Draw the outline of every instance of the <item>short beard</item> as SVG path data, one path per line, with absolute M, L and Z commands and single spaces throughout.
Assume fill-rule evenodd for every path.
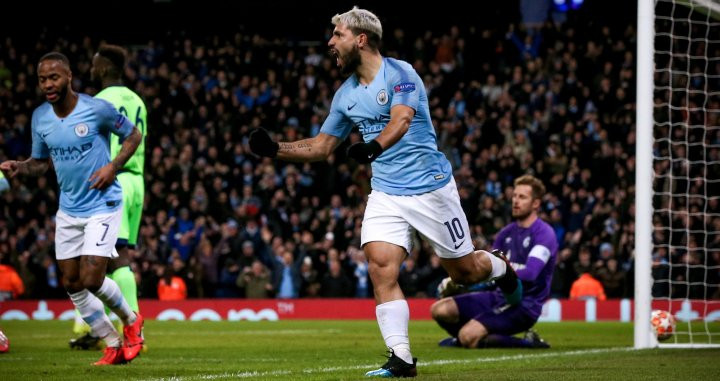
M 52 104 L 61 104 L 67 96 L 69 92 L 68 90 L 70 85 L 68 82 L 68 85 L 64 87 L 60 90 L 57 92 L 58 96 L 56 100 L 53 102 L 50 103 Z
M 352 50 L 343 58 L 345 64 L 341 66 L 341 73 L 346 76 L 354 73 L 361 63 L 361 58 L 358 47 L 354 46 Z
M 519 220 L 523 220 L 530 216 L 532 214 L 532 210 L 531 210 L 524 213 L 520 213 L 516 215 L 515 213 L 512 213 L 512 217 L 516 220 L 521 221 Z

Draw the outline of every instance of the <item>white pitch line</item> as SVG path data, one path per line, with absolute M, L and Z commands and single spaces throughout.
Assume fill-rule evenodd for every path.
M 333 329 L 286 329 L 284 330 L 238 330 L 234 331 L 230 330 L 220 331 L 185 331 L 181 332 L 171 331 L 154 330 L 151 333 L 161 336 L 180 336 L 197 335 L 204 336 L 210 333 L 220 335 L 235 335 L 239 336 L 248 335 L 285 335 L 308 334 L 332 334 L 341 333 L 341 330 Z
M 177 376 L 165 378 L 156 378 L 146 379 L 142 381 L 178 381 L 211 380 L 241 378 L 260 377 L 287 375 L 298 373 L 308 374 L 333 372 L 337 371 L 358 370 L 362 369 L 369 370 L 376 368 L 378 364 L 362 364 L 360 365 L 342 366 L 319 368 L 310 368 L 296 371 L 286 370 L 265 371 L 261 372 L 257 371 L 250 371 L 228 372 L 217 374 L 210 374 L 190 376 Z M 631 347 L 613 347 L 608 348 L 555 352 L 536 354 L 524 354 L 482 358 L 466 359 L 454 359 L 425 361 L 417 364 L 418 367 L 422 367 L 439 365 L 460 364 L 485 363 L 519 360 L 527 360 L 566 356 L 573 356 L 619 352 L 636 351 Z

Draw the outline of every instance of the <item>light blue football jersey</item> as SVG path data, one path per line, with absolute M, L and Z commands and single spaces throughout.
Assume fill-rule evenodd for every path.
M 372 188 L 392 195 L 413 195 L 425 193 L 442 187 L 450 181 L 452 174 L 451 164 L 437 148 L 437 139 L 431 120 L 426 91 L 423 83 L 411 65 L 406 62 L 389 58 L 383 58 L 381 68 L 371 83 L 366 86 L 359 83 L 355 74 L 348 78 L 338 90 L 334 96 L 329 114 L 320 131 L 344 140 L 350 133 L 353 126 L 357 126 L 365 142 L 372 140 L 382 131 L 390 120 L 390 111 L 393 106 L 401 104 L 415 109 L 415 115 L 406 134 L 394 145 L 382 153 L 372 164 L 373 176 L 371 182 Z
M 38 159 L 52 159 L 60 189 L 60 210 L 71 216 L 84 217 L 111 212 L 122 206 L 122 190 L 117 180 L 104 190 L 90 189 L 92 183 L 88 181 L 92 174 L 110 162 L 109 136 L 112 132 L 123 140 L 132 133 L 133 125 L 108 102 L 79 93 L 79 99 L 73 111 L 66 118 L 58 118 L 49 102 L 45 102 L 34 111 L 32 118 L 32 157 Z

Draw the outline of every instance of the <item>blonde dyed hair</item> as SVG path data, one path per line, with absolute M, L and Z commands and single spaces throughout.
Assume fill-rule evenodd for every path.
M 358 8 L 357 5 L 350 10 L 344 13 L 333 16 L 331 22 L 336 26 L 342 24 L 352 31 L 355 36 L 363 33 L 367 35 L 369 44 L 372 48 L 377 49 L 383 34 L 381 22 L 375 14 L 367 10 Z

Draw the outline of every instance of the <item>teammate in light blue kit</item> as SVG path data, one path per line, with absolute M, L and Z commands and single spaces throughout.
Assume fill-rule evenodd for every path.
M 95 365 L 121 364 L 134 359 L 142 345 L 142 320 L 129 307 L 115 282 L 104 276 L 109 258 L 117 255 L 114 249 L 121 217 L 122 193 L 115 175 L 137 148 L 142 137 L 141 133 L 108 102 L 74 92 L 71 87 L 72 75 L 67 57 L 52 51 L 41 58 L 37 69 L 39 85 L 48 100 L 34 111 L 32 118 L 32 157 L 24 161 L 7 161 L 0 164 L 0 168 L 11 177 L 18 175 L 40 176 L 48 169 L 50 158 L 55 169 L 60 189 L 60 206 L 56 216 L 56 255 L 63 278 L 63 283 L 72 301 L 84 319 L 107 343 L 104 355 Z M 119 316 L 124 324 L 124 344 L 105 313 L 103 303 Z M 111 133 L 118 135 L 123 142 L 121 151 L 114 160 L 110 160 L 109 137 Z
M 377 304 L 376 315 L 382 336 L 392 355 L 381 368 L 367 373 L 368 377 L 411 377 L 416 375 L 416 361 L 410 351 L 408 332 L 409 309 L 397 281 L 400 267 L 410 248 L 412 236 L 415 229 L 430 242 L 452 279 L 460 284 L 471 284 L 494 279 L 511 302 L 519 302 L 522 288 L 515 273 L 502 255 L 495 256 L 483 251 L 474 251 L 466 218 L 462 209 L 449 162 L 437 148 L 436 137 L 430 118 L 427 96 L 423 83 L 410 64 L 382 56 L 377 49 L 383 32 L 380 21 L 372 12 L 356 8 L 331 18 L 335 27 L 328 45 L 343 73 L 349 76 L 334 96 L 330 112 L 317 137 L 294 142 L 274 142 L 265 130 L 257 129 L 250 134 L 249 144 L 254 154 L 291 161 L 323 161 L 350 133 L 355 125 L 363 135 L 364 142 L 354 144 L 348 150 L 348 155 L 361 163 L 372 163 L 373 177 L 361 233 L 361 242 L 367 258 Z

